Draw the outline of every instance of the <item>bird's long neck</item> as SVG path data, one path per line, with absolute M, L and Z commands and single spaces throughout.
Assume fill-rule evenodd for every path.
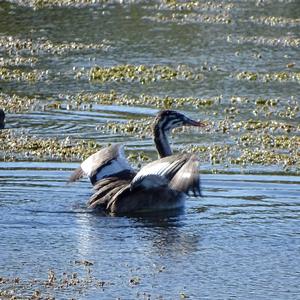
M 165 131 L 161 128 L 159 126 L 155 126 L 153 131 L 154 135 L 154 140 L 156 147 L 158 153 L 160 158 L 161 158 L 172 155 L 172 151 L 169 143 L 166 131 Z

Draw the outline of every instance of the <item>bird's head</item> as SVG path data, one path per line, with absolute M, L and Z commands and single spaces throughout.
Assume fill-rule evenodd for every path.
M 203 127 L 206 125 L 202 122 L 191 119 L 183 114 L 173 110 L 163 110 L 158 113 L 158 114 L 155 119 L 154 124 L 154 130 L 160 130 L 166 132 L 168 132 L 173 129 L 178 127 L 185 126 L 190 126 Z

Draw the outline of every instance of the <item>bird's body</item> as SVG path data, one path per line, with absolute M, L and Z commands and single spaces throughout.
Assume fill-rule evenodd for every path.
M 88 201 L 89 208 L 98 208 L 106 212 L 114 214 L 121 214 L 175 209 L 183 207 L 185 197 L 189 193 L 195 196 L 200 196 L 200 181 L 198 168 L 199 162 L 197 158 L 194 154 L 181 154 L 173 155 L 167 139 L 166 134 L 173 128 L 185 125 L 196 126 L 201 126 L 204 124 L 192 120 L 177 112 L 171 111 L 162 111 L 157 116 L 154 123 L 154 139 L 160 158 L 150 163 L 137 172 L 131 167 L 124 154 L 124 150 L 123 145 L 117 144 L 104 148 L 87 158 L 73 174 L 69 181 L 75 181 L 85 175 L 89 177 L 94 187 L 95 192 Z

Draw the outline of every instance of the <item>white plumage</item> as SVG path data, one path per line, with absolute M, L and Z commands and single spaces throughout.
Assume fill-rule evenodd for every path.
M 103 178 L 105 178 L 124 171 L 124 170 L 133 171 L 133 169 L 130 165 L 125 155 L 124 150 L 124 145 L 116 144 L 102 149 L 90 156 L 81 164 L 81 168 L 86 175 L 95 182 Z

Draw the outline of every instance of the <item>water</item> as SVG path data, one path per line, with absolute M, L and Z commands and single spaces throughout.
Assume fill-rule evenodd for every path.
M 82 295 L 72 287 L 63 289 L 43 288 L 47 293 L 56 295 L 58 299 L 73 297 L 83 299 L 105 298 L 139 299 L 138 294 L 149 293 L 154 300 L 161 295 L 165 299 L 179 299 L 182 292 L 193 299 L 234 299 L 296 299 L 299 295 L 299 220 L 300 209 L 299 202 L 299 177 L 243 175 L 202 175 L 204 199 L 188 199 L 185 211 L 178 214 L 142 217 L 106 217 L 87 210 L 84 204 L 89 195 L 90 186 L 87 180 L 70 186 L 65 183 L 74 165 L 62 163 L 53 164 L 45 163 L 8 163 L 3 165 L 0 178 L 1 196 L 1 274 L 28 279 L 39 278 L 46 282 L 49 269 L 54 270 L 58 278 L 65 272 L 78 272 L 84 278 L 84 271 L 74 263 L 85 259 L 93 263 L 91 267 L 93 277 L 111 283 L 103 290 L 92 285 L 82 288 Z M 130 280 L 136 277 L 140 279 L 139 284 L 131 286 Z
M 80 93 L 108 93 L 113 89 L 120 95 L 137 98 L 141 95 L 204 98 L 219 97 L 220 101 L 211 106 L 195 107 L 188 105 L 179 108 L 190 116 L 212 122 L 208 131 L 189 131 L 174 136 L 174 147 L 179 149 L 193 145 L 232 147 L 224 156 L 237 157 L 244 148 L 236 141 L 244 134 L 299 137 L 299 109 L 293 116 L 286 114 L 293 107 L 299 107 L 299 79 L 277 80 L 237 80 L 237 74 L 244 71 L 255 72 L 261 75 L 279 72 L 299 72 L 300 60 L 299 51 L 300 7 L 297 1 L 252 1 L 210 2 L 202 1 L 194 8 L 174 8 L 155 2 L 118 3 L 60 7 L 32 8 L 20 1 L 1 1 L 0 6 L 0 38 L 20 39 L 19 43 L 32 41 L 35 49 L 16 50 L 16 46 L 0 45 L 1 65 L 14 69 L 10 59 L 17 57 L 37 59 L 33 64 L 21 64 L 16 67 L 26 72 L 36 70 L 44 75 L 34 83 L 23 80 L 0 80 L 0 90 L 3 94 L 36 97 L 29 109 L 23 106 L 19 109 L 5 107 L 7 114 L 6 129 L 42 138 L 92 139 L 103 145 L 117 141 L 126 142 L 130 150 L 136 152 L 142 150 L 153 159 L 155 154 L 151 138 L 140 139 L 139 135 L 102 131 L 101 126 L 111 121 L 122 123 L 155 115 L 159 108 L 154 105 L 128 105 L 92 103 L 90 107 L 71 105 L 69 99 Z M 71 185 L 66 183 L 71 171 L 79 165 L 78 161 L 47 160 L 43 157 L 33 157 L 30 162 L 25 152 L 9 159 L 0 150 L 0 299 L 6 299 L 13 295 L 28 300 L 32 295 L 64 299 L 300 299 L 299 283 L 300 267 L 299 251 L 300 205 L 299 152 L 295 140 L 295 148 L 265 149 L 293 157 L 296 163 L 287 167 L 273 160 L 267 164 L 247 163 L 235 166 L 228 157 L 214 163 L 207 152 L 201 154 L 201 175 L 204 198 L 188 199 L 184 211 L 142 216 L 110 217 L 88 210 L 85 204 L 91 193 L 91 185 L 86 179 Z M 88 80 L 88 69 L 96 65 L 110 67 L 119 64 L 166 65 L 176 67 L 183 63 L 204 76 L 201 80 L 188 80 L 158 81 L 145 84 L 136 81 L 96 82 Z M 268 120 L 291 126 L 290 132 L 279 128 L 265 128 L 251 131 L 236 129 L 237 123 L 250 119 L 262 122 Z M 279 100 L 278 106 L 261 109 L 254 103 L 259 97 Z M 70 49 L 71 42 L 89 45 L 93 48 Z M 233 127 L 223 132 L 217 123 L 224 120 Z M 255 151 L 262 146 L 249 143 L 249 148 Z M 237 104 L 230 99 L 248 97 L 250 101 L 237 100 Z M 45 48 L 46 41 L 51 41 L 53 47 Z M 55 101 L 60 102 L 60 107 L 50 106 Z M 231 107 L 237 108 L 239 112 L 229 113 Z M 80 69 L 84 76 L 75 78 Z M 63 43 L 69 46 L 61 50 Z

